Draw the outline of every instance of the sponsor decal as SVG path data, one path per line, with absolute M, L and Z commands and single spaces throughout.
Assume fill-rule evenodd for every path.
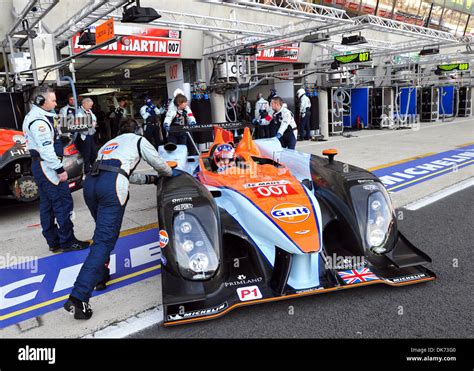
M 29 153 L 26 149 L 17 149 L 15 150 L 10 150 L 11 157 L 12 156 L 18 156 L 30 154 Z
M 12 138 L 13 142 L 14 142 L 18 144 L 25 144 L 26 142 L 26 140 L 24 136 L 20 135 L 14 135 Z
M 300 290 L 295 291 L 296 294 L 299 294 L 312 292 L 324 289 L 324 287 L 313 287 L 315 288 L 311 288 Z
M 373 171 L 373 172 L 383 183 L 387 189 L 392 192 L 396 192 L 406 188 L 445 174 L 448 174 L 466 166 L 470 166 L 474 164 L 474 145 L 467 145 L 456 149 L 420 158 Z
M 119 144 L 115 142 L 108 144 L 102 151 L 102 154 L 109 154 L 113 152 L 113 151 L 119 147 Z
M 71 184 L 70 182 L 68 186 L 70 187 L 68 188 L 73 188 L 77 185 L 76 184 L 75 182 L 71 182 Z
M 168 321 L 171 321 L 180 320 L 204 316 L 213 315 L 221 312 L 228 307 L 228 303 L 226 302 L 218 306 L 211 308 L 201 309 L 172 315 L 168 315 Z
M 290 182 L 286 180 L 282 180 L 278 181 L 271 181 L 265 182 L 251 183 L 247 183 L 242 186 L 246 189 L 251 188 L 263 187 L 279 185 L 286 185 L 290 184 Z
M 242 301 L 248 301 L 253 300 L 260 299 L 263 297 L 260 291 L 258 286 L 250 286 L 248 287 L 238 288 L 237 291 L 238 296 L 241 302 Z
M 343 279 L 343 281 L 347 284 L 361 283 L 380 279 L 368 269 L 370 268 L 362 268 L 360 269 L 355 269 L 337 272 L 339 276 Z
M 38 128 L 39 131 L 41 132 L 45 132 L 46 131 L 46 127 L 44 125 L 40 125 Z
M 274 207 L 271 212 L 271 216 L 276 219 L 283 222 L 288 223 L 299 223 L 307 220 L 310 215 L 310 210 L 306 207 L 302 205 L 290 203 L 283 203 Z
M 168 243 L 169 242 L 169 238 L 168 233 L 164 230 L 160 230 L 159 233 L 159 242 L 160 248 L 164 248 Z
M 187 203 L 182 203 L 184 204 L 179 204 L 174 207 L 173 210 L 178 211 L 186 210 L 188 209 L 192 209 L 194 207 L 193 204 Z
M 174 204 L 177 203 L 188 202 L 192 202 L 193 200 L 193 198 L 191 197 L 186 197 L 182 198 L 172 199 L 172 203 Z
M 254 284 L 262 282 L 263 278 L 261 277 L 249 279 L 244 275 L 240 275 L 237 277 L 237 281 L 229 282 L 225 282 L 224 285 L 226 287 L 238 286 Z
M 399 283 L 413 281 L 419 280 L 419 279 L 427 277 L 427 275 L 423 273 L 419 273 L 421 274 L 417 274 L 399 277 L 391 278 L 387 278 L 386 280 L 393 283 Z

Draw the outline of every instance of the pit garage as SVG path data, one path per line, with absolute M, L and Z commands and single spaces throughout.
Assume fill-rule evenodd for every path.
M 474 12 L 468 2 L 434 1 L 210 1 L 90 1 L 85 4 L 53 0 L 5 1 L 8 11 L 0 15 L 1 58 L 0 63 L 0 338 L 124 338 L 145 339 L 208 338 L 419 339 L 471 338 L 470 268 L 474 207 L 474 121 L 472 117 Z M 94 314 L 86 321 L 78 322 L 64 310 L 82 266 L 97 244 L 93 237 L 96 223 L 84 198 L 87 191 L 86 158 L 76 138 L 89 135 L 98 157 L 111 154 L 121 143 L 115 125 L 120 125 L 133 123 L 133 133 L 150 142 L 154 157 L 163 159 L 174 176 L 159 176 L 149 185 L 131 184 L 120 233 L 108 258 L 110 275 L 100 290 L 94 290 L 89 302 Z M 41 186 L 33 172 L 34 154 L 24 124 L 29 111 L 42 108 L 38 97 L 46 86 L 54 90 L 58 106 L 48 111 L 62 126 L 60 109 L 69 103 L 76 121 L 90 101 L 97 123 L 84 129 L 69 123 L 61 127 L 62 159 L 74 205 L 71 218 L 77 238 L 92 244 L 81 251 L 49 252 L 40 218 Z M 158 174 L 146 155 L 133 172 L 150 178 Z M 157 128 L 158 139 L 147 136 L 149 125 Z M 120 109 L 127 113 L 116 122 Z

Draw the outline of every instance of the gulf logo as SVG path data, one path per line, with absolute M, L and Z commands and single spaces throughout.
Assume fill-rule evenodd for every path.
M 169 238 L 168 233 L 164 230 L 160 230 L 159 233 L 159 240 L 160 248 L 164 248 L 168 243 L 169 242 Z
M 102 154 L 109 154 L 115 150 L 119 145 L 118 143 L 114 142 L 115 143 L 111 143 L 105 147 L 102 151 Z
M 304 221 L 308 219 L 311 213 L 307 207 L 298 204 L 288 203 L 283 203 L 273 207 L 271 212 L 271 216 L 276 219 L 283 222 L 290 223 L 299 223 Z

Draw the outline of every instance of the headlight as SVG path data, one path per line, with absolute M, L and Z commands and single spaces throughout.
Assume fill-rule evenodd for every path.
M 368 200 L 368 207 L 367 224 L 366 239 L 371 251 L 377 254 L 382 254 L 386 252 L 386 248 L 382 246 L 387 240 L 389 228 L 392 221 L 392 213 L 389 205 L 380 191 L 377 191 L 370 194 Z
M 174 218 L 174 233 L 173 238 L 174 248 L 178 265 L 181 275 L 185 278 L 193 280 L 203 280 L 211 278 L 217 270 L 219 265 L 218 250 L 213 247 L 218 245 L 218 230 L 217 223 L 214 212 L 206 207 L 202 207 L 179 212 Z

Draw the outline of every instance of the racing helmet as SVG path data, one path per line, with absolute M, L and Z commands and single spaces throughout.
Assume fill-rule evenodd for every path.
M 299 100 L 305 93 L 306 93 L 304 89 L 302 88 L 301 88 L 297 91 L 297 96 Z
M 235 164 L 236 156 L 234 147 L 230 144 L 221 144 L 216 147 L 213 156 L 213 160 L 218 169 L 223 169 L 232 165 Z

